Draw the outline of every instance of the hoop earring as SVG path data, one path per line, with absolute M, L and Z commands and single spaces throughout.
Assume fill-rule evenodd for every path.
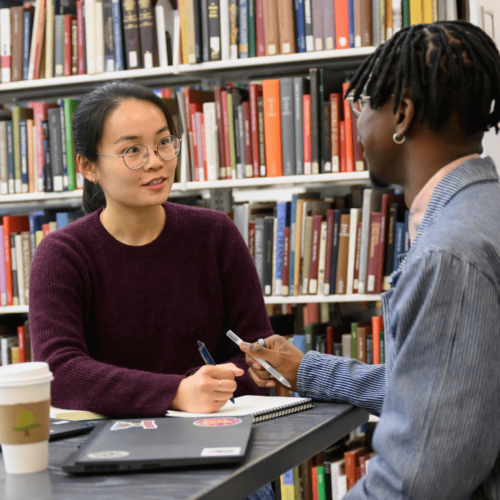
M 404 143 L 406 139 L 406 136 L 403 135 L 401 139 L 398 139 L 397 134 L 398 133 L 394 133 L 392 137 L 394 143 L 400 145 Z
M 93 183 L 96 184 L 97 184 L 97 180 L 95 174 L 93 177 Z

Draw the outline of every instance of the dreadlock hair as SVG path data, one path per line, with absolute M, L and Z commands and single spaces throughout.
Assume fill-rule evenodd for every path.
M 375 109 L 382 105 L 394 94 L 394 114 L 403 96 L 411 97 L 421 124 L 426 119 L 430 129 L 439 130 L 455 111 L 458 116 L 463 130 L 468 135 L 486 131 L 493 126 L 498 134 L 500 118 L 500 53 L 493 40 L 481 29 L 465 21 L 442 21 L 434 23 L 409 26 L 399 31 L 389 40 L 380 46 L 363 64 L 352 79 L 347 93 L 353 91 L 355 101 L 363 93 L 370 98 L 371 109 Z

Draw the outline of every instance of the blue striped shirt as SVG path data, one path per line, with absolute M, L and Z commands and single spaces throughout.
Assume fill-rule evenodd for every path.
M 402 264 L 391 276 L 392 288 L 382 295 L 386 349 L 386 365 L 366 365 L 356 360 L 308 352 L 298 370 L 298 390 L 300 395 L 325 400 L 352 403 L 380 416 L 374 436 L 373 447 L 377 454 L 370 462 L 369 472 L 348 493 L 345 499 L 454 499 L 500 499 L 500 190 L 498 176 L 492 159 L 477 158 L 466 161 L 443 178 L 435 189 L 411 248 Z

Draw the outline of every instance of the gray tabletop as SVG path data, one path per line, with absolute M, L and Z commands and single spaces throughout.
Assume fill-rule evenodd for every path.
M 279 475 L 323 450 L 368 420 L 368 412 L 350 405 L 315 402 L 315 408 L 254 425 L 248 452 L 244 461 L 236 467 L 199 469 L 89 476 L 69 476 L 59 468 L 69 454 L 85 441 L 86 437 L 78 437 L 49 443 L 49 470 L 40 473 L 20 475 L 6 474 L 0 455 L 0 498 L 7 500 L 143 500 L 151 499 L 180 500 L 241 500 L 263 485 L 279 477 Z

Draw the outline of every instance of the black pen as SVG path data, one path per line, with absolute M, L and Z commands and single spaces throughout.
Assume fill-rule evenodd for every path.
M 197 341 L 199 351 L 204 361 L 207 365 L 213 365 L 215 366 L 216 364 L 210 354 L 204 343 L 200 341 Z M 234 397 L 231 397 L 230 400 L 233 404 L 235 404 Z

